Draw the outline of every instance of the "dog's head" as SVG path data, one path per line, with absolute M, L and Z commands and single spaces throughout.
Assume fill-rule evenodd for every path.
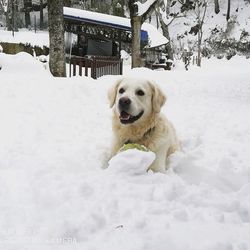
M 124 78 L 125 79 L 118 80 L 115 84 L 109 91 L 108 95 L 110 103 L 110 107 L 114 106 L 114 110 L 119 119 L 122 124 L 130 124 L 138 122 L 146 119 L 154 113 L 159 113 L 161 108 L 166 101 L 166 97 L 158 87 L 153 82 L 146 80 L 142 79 Z

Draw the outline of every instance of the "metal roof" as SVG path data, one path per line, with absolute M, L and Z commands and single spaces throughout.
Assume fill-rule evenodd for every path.
M 64 19 L 69 20 L 73 20 L 86 23 L 98 25 L 127 31 L 131 32 L 132 30 L 131 31 L 130 19 L 126 18 L 109 15 L 101 13 L 94 12 L 83 10 L 65 7 L 64 8 Z M 148 32 L 142 29 L 141 32 L 141 38 L 143 42 L 147 42 L 148 40 Z

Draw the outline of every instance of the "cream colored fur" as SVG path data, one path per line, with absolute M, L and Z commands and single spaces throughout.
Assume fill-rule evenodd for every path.
M 153 83 L 147 80 L 130 78 L 125 78 L 116 82 L 114 86 L 110 89 L 108 94 L 110 105 L 113 109 L 113 130 L 114 138 L 111 158 L 115 155 L 124 144 L 124 143 L 128 142 L 141 144 L 145 146 L 156 154 L 156 159 L 149 168 L 150 169 L 157 172 L 164 172 L 167 168 L 167 157 L 172 153 L 179 149 L 179 144 L 174 127 L 173 126 L 160 111 L 166 100 L 166 98 L 162 91 Z M 121 124 L 119 117 L 120 114 L 118 105 L 120 98 L 125 96 L 131 100 L 131 113 L 136 116 L 141 110 L 145 111 L 142 117 L 133 123 L 129 124 Z M 136 93 L 139 89 L 144 91 L 145 95 L 139 97 Z M 125 91 L 122 95 L 119 91 L 122 87 Z

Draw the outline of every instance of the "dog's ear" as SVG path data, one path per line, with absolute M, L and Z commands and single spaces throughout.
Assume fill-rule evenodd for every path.
M 150 87 L 151 85 L 152 93 L 152 104 L 153 110 L 157 113 L 159 113 L 161 109 L 161 107 L 165 104 L 166 100 L 166 96 L 165 95 L 162 91 L 155 83 L 149 82 Z
M 117 90 L 121 81 L 123 80 L 121 79 L 119 79 L 119 80 L 114 83 L 116 84 L 112 84 L 114 85 L 108 90 L 108 97 L 110 105 L 110 109 L 111 108 L 114 106 L 116 98 Z

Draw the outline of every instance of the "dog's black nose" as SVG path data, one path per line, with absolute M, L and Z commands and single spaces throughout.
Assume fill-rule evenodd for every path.
M 130 99 L 126 97 L 121 97 L 123 98 L 120 98 L 119 102 L 119 106 L 121 109 L 125 109 L 129 108 L 130 104 L 131 104 L 131 100 Z

